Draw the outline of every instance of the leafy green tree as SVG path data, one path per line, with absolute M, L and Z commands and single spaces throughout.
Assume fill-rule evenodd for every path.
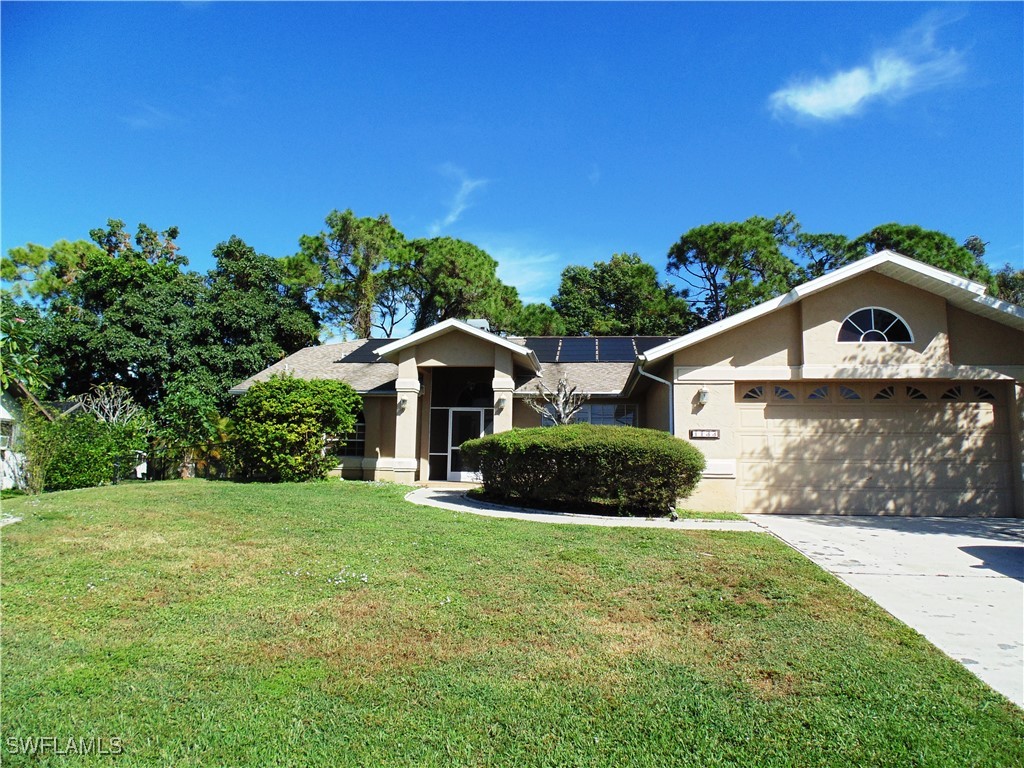
M 845 235 L 828 233 L 818 234 L 795 232 L 791 242 L 795 253 L 794 259 L 800 266 L 797 282 L 802 282 L 819 277 L 858 258 L 857 250 Z
M 414 330 L 421 330 L 449 318 L 463 319 L 476 318 L 487 319 L 493 327 L 507 324 L 510 297 L 505 286 L 497 276 L 498 263 L 484 251 L 471 243 L 447 237 L 412 242 L 416 255 L 413 270 L 415 274 L 414 291 L 417 301 Z M 514 310 L 518 298 L 517 294 L 511 303 Z
M 369 338 L 374 328 L 378 328 L 388 335 L 401 320 L 397 315 L 412 311 L 405 303 L 394 301 L 397 292 L 412 279 L 409 272 L 414 254 L 402 234 L 394 227 L 386 213 L 374 218 L 358 218 L 350 209 L 343 212 L 333 211 L 325 218 L 326 229 L 315 235 L 303 235 L 300 239 L 300 252 L 290 260 L 289 272 L 293 281 L 305 280 L 312 291 L 325 319 L 336 326 L 348 326 L 357 338 Z
M 27 314 L 31 317 L 31 307 L 20 307 L 7 295 L 0 297 L 0 390 L 7 390 L 16 380 L 31 392 L 43 392 L 48 382 L 48 378 L 42 366 L 38 349 L 38 341 L 32 324 L 21 314 Z M 21 312 L 26 308 L 30 313 Z
M 256 383 L 240 398 L 233 412 L 235 428 L 235 454 L 244 473 L 250 477 L 276 482 L 292 482 L 323 478 L 337 460 L 326 453 L 327 439 L 339 437 L 354 428 L 356 415 L 362 407 L 361 398 L 350 386 L 342 382 L 326 380 L 304 380 L 289 376 L 274 376 L 266 381 Z
M 981 258 L 976 251 L 981 238 L 969 239 L 974 250 L 958 243 L 950 236 L 938 231 L 924 229 L 920 226 L 888 223 L 876 227 L 854 240 L 851 245 L 858 253 L 858 257 L 873 254 L 887 249 L 975 281 L 995 287 L 991 272 L 982 260 L 984 253 L 984 243 L 981 248 Z
M 232 434 L 231 424 L 218 410 L 218 395 L 202 375 L 176 375 L 169 383 L 156 411 L 156 438 L 152 447 L 150 465 L 150 477 L 164 476 L 189 477 L 197 474 L 201 475 L 223 462 L 225 447 Z
M 800 280 L 801 275 L 796 263 L 787 256 L 783 249 L 791 247 L 798 226 L 792 213 L 787 212 L 771 219 L 755 216 L 742 222 L 716 223 L 699 226 L 687 231 L 669 251 L 667 271 L 681 279 L 691 291 L 690 302 L 696 306 L 702 324 L 712 323 L 783 293 Z
M 70 287 L 67 295 L 57 298 L 49 308 L 50 326 L 46 339 L 50 355 L 60 359 L 64 371 L 53 394 L 66 397 L 84 393 L 94 384 L 116 382 L 127 388 L 137 402 L 150 406 L 158 400 L 170 375 L 177 370 L 187 370 L 198 364 L 190 343 L 195 337 L 196 307 L 203 289 L 202 279 L 194 273 L 181 273 L 176 255 L 172 258 L 148 258 L 144 252 L 128 248 L 115 249 L 95 259 Z
M 995 274 L 997 289 L 995 296 L 1000 299 L 1024 307 L 1024 269 L 1015 269 L 1008 263 Z
M 3 293 L 12 297 L 38 299 L 45 307 L 61 296 L 66 296 L 70 287 L 95 259 L 105 252 L 95 244 L 87 241 L 71 242 L 62 240 L 49 247 L 31 243 L 11 249 L 0 262 L 0 277 L 5 285 Z
M 217 399 L 216 411 L 226 409 L 229 402 L 227 392 L 230 387 L 298 349 L 316 344 L 319 333 L 319 317 L 304 299 L 287 292 L 282 261 L 257 252 L 238 237 L 233 236 L 213 249 L 216 265 L 207 275 L 198 297 L 188 347 L 180 356 L 189 362 L 179 368 L 184 371 L 209 370 Z
M 530 303 L 523 306 L 508 331 L 520 336 L 561 336 L 567 334 L 565 321 L 558 312 L 548 305 L 541 303 Z
M 669 286 L 660 284 L 655 268 L 643 262 L 638 254 L 614 254 L 608 262 L 596 261 L 592 268 L 577 265 L 569 266 L 563 271 L 558 292 L 552 299 L 552 307 L 564 321 L 566 333 L 573 335 L 668 335 L 681 334 L 692 328 L 694 319 L 686 299 Z
M 36 297 L 43 310 L 24 302 L 15 305 L 38 343 L 40 371 L 53 382 L 48 394 L 59 399 L 86 393 L 93 384 L 117 383 L 128 388 L 135 400 L 151 408 L 161 401 L 172 378 L 185 374 L 217 402 L 219 411 L 228 407 L 230 386 L 300 348 L 315 343 L 319 332 L 318 316 L 304 300 L 286 287 L 283 263 L 257 252 L 235 236 L 215 249 L 216 266 L 206 277 L 182 269 L 187 262 L 174 242 L 178 230 L 172 227 L 159 233 L 142 223 L 133 237 L 119 220 L 110 220 L 107 227 L 91 231 L 96 244 L 87 248 L 39 250 L 31 266 L 22 256 L 22 293 Z

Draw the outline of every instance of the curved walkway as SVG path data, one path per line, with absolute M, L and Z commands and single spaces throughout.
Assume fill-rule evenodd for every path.
M 525 520 L 537 522 L 615 527 L 660 528 L 683 530 L 710 530 L 764 532 L 754 524 L 746 521 L 708 521 L 684 519 L 673 521 L 666 518 L 646 518 L 612 517 L 599 515 L 547 512 L 525 508 L 500 505 L 470 499 L 464 490 L 423 487 L 410 492 L 405 498 L 412 503 L 428 506 L 492 517 Z

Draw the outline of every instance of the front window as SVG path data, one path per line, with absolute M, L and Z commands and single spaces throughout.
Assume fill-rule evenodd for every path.
M 572 423 L 587 423 L 599 425 L 620 426 L 638 426 L 637 409 L 636 404 L 594 403 L 585 403 L 572 419 Z M 549 417 L 545 415 L 542 419 L 542 426 L 552 426 L 555 422 Z
M 365 416 L 361 410 L 356 417 L 356 422 L 352 431 L 344 433 L 340 435 L 337 442 L 342 443 L 337 449 L 336 453 L 340 456 L 361 457 L 365 456 L 366 431 Z

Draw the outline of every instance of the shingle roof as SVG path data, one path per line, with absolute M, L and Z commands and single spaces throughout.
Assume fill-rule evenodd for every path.
M 391 341 L 387 339 L 369 339 L 327 344 L 302 349 L 238 384 L 229 391 L 234 394 L 239 394 L 247 390 L 254 383 L 265 380 L 275 373 L 289 373 L 297 377 L 308 379 L 318 378 L 344 381 L 362 394 L 394 394 L 398 369 L 397 365 L 379 360 L 373 350 Z
M 369 339 L 343 342 L 310 347 L 298 351 L 233 387 L 230 393 L 241 394 L 254 383 L 265 380 L 275 373 L 289 373 L 300 378 L 320 378 L 344 381 L 363 394 L 393 394 L 398 373 L 397 365 L 383 360 L 376 354 L 376 350 L 392 342 L 392 339 Z M 516 377 L 516 394 L 533 394 L 539 382 L 554 390 L 562 375 L 582 393 L 590 394 L 617 395 L 622 391 L 633 367 L 632 362 L 548 362 L 543 364 L 541 374 Z M 510 338 L 511 343 L 522 344 L 522 339 Z
M 533 376 L 527 379 L 517 379 L 515 394 L 534 394 L 539 382 L 549 389 L 554 390 L 563 374 L 571 386 L 576 386 L 580 393 L 595 395 L 599 394 L 617 395 L 622 391 L 634 364 L 621 362 L 607 363 L 546 363 L 540 376 Z

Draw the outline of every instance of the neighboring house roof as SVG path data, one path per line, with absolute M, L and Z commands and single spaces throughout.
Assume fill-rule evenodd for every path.
M 43 404 L 48 411 L 55 416 L 67 416 L 83 409 L 83 404 L 79 401 L 44 401 Z
M 49 421 L 54 421 L 55 417 L 53 413 L 42 403 L 18 380 L 13 380 L 6 391 L 17 400 L 27 400 L 32 403 L 37 410 Z
M 667 342 L 637 356 L 640 364 L 654 362 L 786 306 L 794 304 L 806 297 L 868 272 L 873 271 L 941 296 L 954 306 L 1024 331 L 1024 308 L 987 296 L 985 286 L 891 251 L 886 250 L 860 260 L 796 287 L 787 293 L 686 335 Z

